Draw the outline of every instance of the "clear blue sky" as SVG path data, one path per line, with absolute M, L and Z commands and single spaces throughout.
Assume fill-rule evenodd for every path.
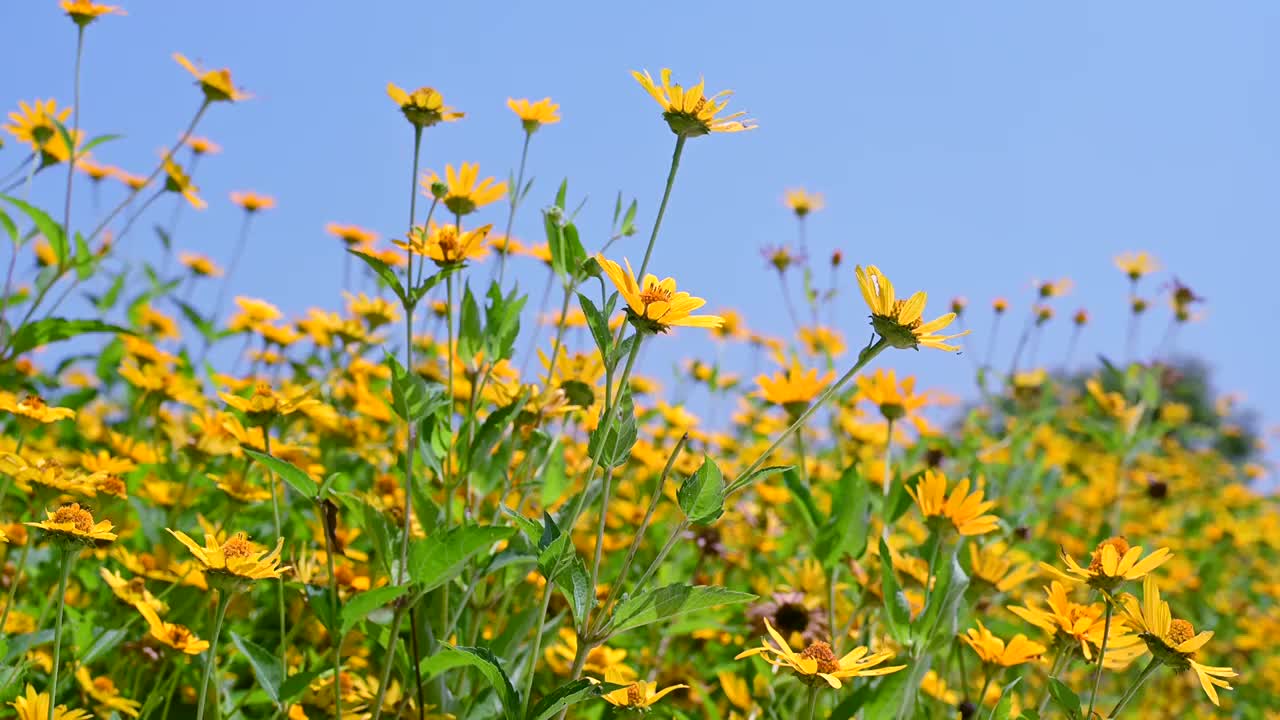
M 174 2 L 121 0 L 129 13 L 91 26 L 87 42 L 82 123 L 91 133 L 126 131 L 129 137 L 101 149 L 98 159 L 144 173 L 194 111 L 199 94 L 170 52 L 233 70 L 236 81 L 257 96 L 241 106 L 215 106 L 200 130 L 226 150 L 201 165 L 196 180 L 212 207 L 182 216 L 177 244 L 226 260 L 240 219 L 226 192 L 248 188 L 275 195 L 280 207 L 259 218 L 235 288 L 301 314 L 310 305 L 336 306 L 342 252 L 322 230 L 326 221 L 353 222 L 393 234 L 403 230 L 411 132 L 384 93 L 386 83 L 435 86 L 468 118 L 426 135 L 424 167 L 477 160 L 486 173 L 504 177 L 517 161 L 521 136 L 505 98 L 550 96 L 562 105 L 563 122 L 537 133 L 530 159 L 536 187 L 515 235 L 539 239 L 538 210 L 568 175 L 574 197 L 592 196 L 580 224 L 592 247 L 602 241 L 617 190 L 641 200 L 640 226 L 648 231 L 674 139 L 628 70 L 671 66 L 681 80 L 736 90 L 733 106 L 760 120 L 757 132 L 691 141 L 653 266 L 716 305 L 741 308 L 753 327 L 785 335 L 790 325 L 758 248 L 793 238 L 793 221 L 780 205 L 782 189 L 799 184 L 824 193 L 829 207 L 811 219 L 811 244 L 820 256 L 839 246 L 847 257 L 841 322 L 852 344 L 863 341 L 865 311 L 853 288 L 852 263 L 876 263 L 904 289 L 926 288 L 938 313 L 955 294 L 972 301 L 973 354 L 986 347 L 987 305 L 996 294 L 1010 297 L 1019 322 L 1030 300 L 1030 279 L 1068 275 L 1077 282 L 1040 350 L 1042 360 L 1062 357 L 1070 313 L 1083 305 L 1094 315 L 1076 357 L 1123 348 L 1126 283 L 1110 260 L 1120 250 L 1147 249 L 1209 301 L 1207 321 L 1183 332 L 1179 345 L 1211 360 L 1221 389 L 1239 389 L 1272 420 L 1280 406 L 1273 359 L 1277 249 L 1280 3 L 1139 2 L 797 3 L 680 3 Z M 74 29 L 51 1 L 23 0 L 0 10 L 9 39 L 0 48 L 3 103 L 52 95 L 70 103 Z M 920 374 L 924 386 L 969 387 L 970 361 L 937 353 L 895 353 L 880 363 Z M 661 342 L 683 354 L 708 351 L 699 331 L 685 331 Z M 1148 348 L 1163 330 L 1168 311 L 1161 301 L 1143 331 Z M 40 178 L 35 198 L 60 198 L 61 178 Z M 134 233 L 124 252 L 154 248 L 148 233 Z M 542 276 L 525 273 L 521 284 L 537 296 Z M 624 247 L 633 260 L 643 254 L 643 236 Z M 18 160 L 12 145 L 0 153 L 4 170 Z M 1001 339 L 1006 354 L 1014 342 L 1011 324 Z M 647 358 L 654 373 L 663 370 L 661 354 Z M 501 207 L 486 217 L 501 225 Z

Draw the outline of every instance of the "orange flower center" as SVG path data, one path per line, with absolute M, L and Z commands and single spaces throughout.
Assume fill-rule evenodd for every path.
M 98 691 L 105 694 L 112 695 L 116 695 L 116 687 L 110 678 L 105 676 L 96 678 L 93 681 L 94 688 Z
M 47 405 L 41 396 L 37 394 L 30 394 L 25 399 L 22 404 L 29 408 L 37 410 L 44 409 Z
M 255 396 L 262 397 L 270 397 L 274 394 L 269 383 L 258 383 L 255 388 Z
M 818 641 L 805 648 L 800 655 L 801 657 L 814 659 L 817 663 L 817 668 L 818 672 L 830 674 L 839 670 L 839 663 L 830 645 L 824 641 Z
M 1118 556 L 1123 557 L 1130 549 L 1130 545 L 1124 537 L 1120 536 L 1114 536 L 1105 540 L 1098 544 L 1092 556 L 1089 570 L 1094 573 L 1102 572 L 1102 555 L 1105 547 L 1110 546 L 1114 548 Z
M 64 505 L 58 508 L 53 515 L 52 522 L 63 524 L 72 524 L 77 531 L 88 532 L 93 528 L 93 516 L 88 510 L 81 508 L 77 502 L 69 505 Z
M 914 329 L 922 324 L 920 317 L 910 323 L 903 323 L 897 318 L 901 318 L 903 309 L 904 309 L 907 301 L 900 299 L 895 301 L 893 309 L 893 316 L 897 322 L 907 328 Z
M 1171 645 L 1178 645 L 1194 637 L 1195 633 L 1193 625 L 1188 621 L 1180 618 L 1172 620 L 1167 639 Z
M 243 558 L 250 557 L 253 553 L 253 549 L 246 537 L 242 534 L 236 534 L 227 540 L 222 547 L 222 551 L 225 557 L 230 558 Z
M 647 287 L 642 290 L 640 294 L 640 298 L 642 303 L 647 306 L 656 302 L 669 302 L 673 296 L 673 292 L 660 286 L 656 283 L 650 283 Z
M 643 698 L 638 683 L 636 684 L 632 684 L 627 690 L 627 702 L 629 706 L 640 706 L 643 702 Z

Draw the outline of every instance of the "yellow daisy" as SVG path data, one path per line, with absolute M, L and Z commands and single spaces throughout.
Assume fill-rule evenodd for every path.
M 393 83 L 387 83 L 387 94 L 399 107 L 410 123 L 420 128 L 430 127 L 441 122 L 452 122 L 463 117 L 464 114 L 444 105 L 443 96 L 436 90 L 429 87 L 421 87 L 409 94 Z
M 62 0 L 61 5 L 62 10 L 79 26 L 86 26 L 95 21 L 101 16 L 109 14 L 125 15 L 126 13 L 117 6 L 105 5 L 95 3 L 90 0 Z
M 39 522 L 28 522 L 23 524 L 39 528 L 56 537 L 83 543 L 101 545 L 113 542 L 118 538 L 113 532 L 113 524 L 107 520 L 95 522 L 92 514 L 88 508 L 83 508 L 77 503 L 69 503 L 52 512 L 46 511 L 47 520 Z
M 949 340 L 969 334 L 967 330 L 957 334 L 944 336 L 937 333 L 955 320 L 955 313 L 948 313 L 926 323 L 921 322 L 928 295 L 922 291 L 916 293 L 906 300 L 897 300 L 892 284 L 876 266 L 868 266 L 865 270 L 859 265 L 855 270 L 862 294 L 872 313 L 872 326 L 881 337 L 894 347 L 904 349 L 916 349 L 921 345 L 947 351 L 956 351 L 959 347 L 946 344 Z
M 479 164 L 463 162 L 456 170 L 452 165 L 447 165 L 444 184 L 446 191 L 441 199 L 447 208 L 455 215 L 467 215 L 479 208 L 501 199 L 507 192 L 507 182 L 498 182 L 492 177 L 479 180 Z M 434 171 L 427 171 L 421 181 L 428 193 L 432 194 L 432 186 L 440 182 L 440 178 Z
M 195 65 L 180 53 L 174 53 L 172 58 L 196 78 L 205 96 L 207 102 L 223 101 L 234 102 L 249 99 L 250 95 L 234 88 L 229 69 L 211 70 L 202 69 Z
M 185 533 L 165 528 L 168 532 L 180 541 L 200 562 L 207 572 L 232 576 L 243 579 L 255 580 L 281 577 L 289 568 L 280 566 L 280 555 L 284 542 L 283 538 L 279 539 L 274 550 L 268 553 L 266 549 L 250 542 L 243 533 L 238 533 L 220 543 L 214 535 L 206 534 L 203 548 Z
M 950 521 L 959 534 L 965 536 L 983 535 L 998 530 L 999 520 L 996 515 L 984 514 L 996 505 L 994 500 L 983 500 L 984 492 L 980 488 L 969 494 L 970 478 L 963 478 L 947 496 L 947 479 L 942 472 L 927 469 L 915 487 L 907 486 L 907 492 L 913 499 L 926 520 L 936 517 L 945 518 Z
M 756 128 L 754 120 L 742 119 L 745 113 L 738 112 L 723 116 L 718 116 L 725 108 L 731 91 L 726 90 L 709 97 L 705 96 L 703 80 L 688 90 L 678 84 L 671 84 L 671 70 L 664 68 L 660 74 L 660 83 L 656 83 L 647 70 L 642 72 L 633 71 L 632 75 L 663 109 L 663 116 L 674 133 L 683 137 L 695 137 L 714 132 L 739 132 Z
M 812 686 L 823 680 L 831 687 L 837 689 L 842 688 L 842 679 L 886 675 L 904 669 L 905 665 L 878 667 L 893 657 L 893 653 L 886 651 L 871 653 L 866 646 L 858 646 L 842 657 L 837 658 L 829 644 L 824 641 L 814 642 L 798 653 L 794 652 L 783 638 L 773 627 L 768 618 L 764 618 L 764 624 L 773 642 L 763 641 L 761 646 L 749 649 L 737 655 L 734 660 L 759 655 L 763 655 L 765 660 L 776 667 L 790 669 L 804 683 Z
M 623 259 L 626 264 L 625 270 L 616 263 L 598 254 L 596 259 L 628 305 L 628 312 L 633 324 L 644 331 L 665 333 L 671 326 L 718 328 L 723 322 L 721 317 L 709 315 L 693 315 L 689 314 L 706 304 L 704 299 L 695 297 L 686 292 L 677 292 L 675 279 L 669 277 L 662 280 L 651 274 L 646 275 L 642 284 L 638 284 L 628 260 Z
M 551 98 L 547 97 L 535 102 L 525 99 L 508 98 L 507 103 L 508 107 L 519 117 L 526 132 L 531 133 L 543 126 L 560 122 L 559 105 L 552 102 Z
M 1125 581 L 1140 579 L 1163 564 L 1173 556 L 1167 548 L 1159 548 L 1144 558 L 1142 546 L 1131 547 L 1124 537 L 1116 536 L 1107 539 L 1098 544 L 1087 567 L 1082 567 L 1064 551 L 1060 554 L 1068 569 L 1064 572 L 1046 563 L 1041 563 L 1042 568 L 1072 584 L 1077 584 L 1083 581 L 1093 587 L 1109 591 Z

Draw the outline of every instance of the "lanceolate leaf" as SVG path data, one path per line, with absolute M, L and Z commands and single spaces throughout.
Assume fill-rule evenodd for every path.
M 267 467 L 271 471 L 278 475 L 297 491 L 309 500 L 313 500 L 317 495 L 318 487 L 314 480 L 304 471 L 291 463 L 248 448 L 243 448 L 244 452 Z
M 448 655 L 450 663 L 455 661 L 478 669 L 488 682 L 498 693 L 504 709 L 504 717 L 513 720 L 518 717 L 521 706 L 518 693 L 497 657 L 488 648 L 459 646 L 455 647 L 445 646 L 437 655 Z
M 717 586 L 699 586 L 684 584 L 676 584 L 654 589 L 625 600 L 618 605 L 610 626 L 610 635 L 616 635 L 628 630 L 700 610 L 726 605 L 745 603 L 755 599 L 756 595 L 733 591 Z
M 230 635 L 232 642 L 249 663 L 257 683 L 274 703 L 279 703 L 281 698 L 280 689 L 284 675 L 279 657 L 267 650 L 232 631 Z
M 26 324 L 15 333 L 9 344 L 9 356 L 16 356 L 33 349 L 88 333 L 97 333 L 134 334 L 131 330 L 97 320 L 70 320 L 62 318 L 52 317 Z

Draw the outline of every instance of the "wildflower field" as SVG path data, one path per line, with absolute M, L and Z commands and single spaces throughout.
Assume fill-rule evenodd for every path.
M 404 210 L 371 229 L 332 221 L 326 227 L 334 255 L 345 252 L 345 288 L 334 281 L 332 306 L 289 318 L 267 297 L 236 295 L 233 277 L 256 218 L 274 209 L 272 196 L 243 190 L 209 212 L 239 212 L 243 225 L 230 255 L 188 245 L 151 216 L 174 202 L 205 209 L 197 165 L 220 148 L 199 134 L 202 119 L 256 100 L 230 71 L 173 55 L 174 89 L 197 110 L 152 167 L 110 166 L 114 133 L 80 126 L 80 66 L 101 23 L 129 23 L 125 9 L 83 0 L 60 1 L 77 49 L 59 97 L 11 98 L 0 149 L 0 273 L 0 718 L 504 718 L 915 718 L 1280 718 L 1280 658 L 1267 648 L 1280 629 L 1280 515 L 1265 485 L 1259 438 L 1231 397 L 1215 398 L 1202 364 L 1123 347 L 1066 372 L 1037 365 L 1035 348 L 1046 332 L 1070 333 L 1072 346 L 1091 318 L 1062 305 L 1069 280 L 1037 283 L 1034 305 L 940 300 L 911 285 L 910 268 L 878 267 L 873 244 L 820 258 L 807 253 L 806 220 L 824 208 L 820 194 L 779 188 L 796 240 L 764 252 L 794 324 L 780 338 L 752 330 L 741 313 L 718 309 L 649 261 L 674 230 L 662 224 L 670 200 L 700 192 L 676 181 L 704 144 L 760 129 L 729 92 L 697 79 L 697 69 L 634 71 L 635 107 L 673 147 L 656 208 L 617 197 L 611 228 L 581 226 L 567 184 L 533 183 L 539 139 L 561 122 L 554 99 L 507 99 L 514 152 L 510 168 L 436 164 L 434 134 L 468 117 L 422 77 L 387 83 L 384 113 L 403 117 Z M 1200 315 L 1203 300 L 1146 252 L 1127 252 L 1099 271 L 1127 291 L 1131 341 L 1140 322 L 1167 324 L 1166 341 Z M 894 366 L 909 351 L 971 368 L 973 384 L 944 392 Z M 675 375 L 647 371 L 645 350 L 708 335 L 719 359 L 686 357 Z M 703 419 L 672 387 L 697 387 L 722 413 Z M 515 267 L 535 268 L 550 292 L 519 288 Z M 72 223 L 90 193 L 102 205 L 93 224 Z M 758 359 L 759 375 L 736 375 L 720 359 Z M 1013 357 L 992 356 L 997 333 L 1018 339 Z M 818 321 L 838 304 L 852 331 Z M 192 288 L 216 288 L 216 302 L 192 302 Z M 517 217 L 540 234 L 515 238 Z

